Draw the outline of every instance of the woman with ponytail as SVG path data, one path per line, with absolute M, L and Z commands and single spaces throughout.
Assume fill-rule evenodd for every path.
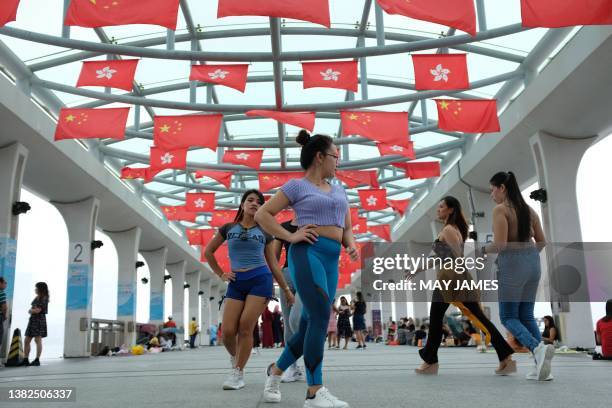
M 498 256 L 496 261 L 498 272 L 500 318 L 502 323 L 516 339 L 533 353 L 536 365 L 535 370 L 526 375 L 528 380 L 551 381 L 551 361 L 554 355 L 554 347 L 543 342 L 534 315 L 535 300 L 541 273 L 539 251 L 545 242 L 545 238 L 538 215 L 524 200 L 514 174 L 510 172 L 498 172 L 490 179 L 491 197 L 497 205 L 493 208 L 493 228 L 494 242 L 482 248 L 483 254 L 497 252 Z
M 277 262 L 272 246 L 272 237 L 259 227 L 254 219 L 254 215 L 265 200 L 263 194 L 257 190 L 248 190 L 243 194 L 238 212 L 233 222 L 223 225 L 206 247 L 205 256 L 212 270 L 223 280 L 229 283 L 225 297 L 226 301 L 223 316 L 223 343 L 229 354 L 232 367 L 232 372 L 223 385 L 224 390 L 237 390 L 245 387 L 243 371 L 253 349 L 253 331 L 257 321 L 273 295 L 273 274 L 281 289 L 285 291 L 289 303 L 293 303 L 293 296 L 286 283 Z M 213 253 L 227 240 L 231 271 L 222 271 Z
M 338 150 L 329 136 L 321 135 L 312 136 L 302 129 L 296 140 L 302 147 L 300 158 L 301 167 L 306 171 L 304 178 L 291 180 L 282 186 L 278 192 L 258 210 L 255 219 L 268 233 L 291 244 L 288 255 L 291 278 L 302 303 L 303 311 L 298 331 L 286 343 L 285 350 L 277 361 L 268 367 L 263 398 L 265 402 L 280 402 L 281 396 L 279 386 L 283 372 L 303 355 L 308 386 L 304 408 L 347 408 L 348 404 L 332 395 L 322 384 L 322 369 L 324 346 L 332 302 L 335 297 L 338 280 L 338 266 L 342 245 L 354 261 L 358 258 L 355 240 L 353 236 L 346 193 L 341 186 L 330 184 L 326 179 L 334 177 L 338 161 Z M 281 226 L 274 216 L 288 206 L 292 207 L 296 214 L 298 230 L 292 233 Z

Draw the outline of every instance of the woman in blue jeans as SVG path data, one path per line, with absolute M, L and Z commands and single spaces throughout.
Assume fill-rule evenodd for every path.
M 545 239 L 538 215 L 524 200 L 514 174 L 510 172 L 498 172 L 490 179 L 491 197 L 497 205 L 493 208 L 493 228 L 494 242 L 482 248 L 483 253 L 499 252 L 496 262 L 498 268 L 497 275 L 499 287 L 498 291 L 501 322 L 512 334 L 516 339 L 533 353 L 536 365 L 535 370 L 527 374 L 527 379 L 543 381 L 552 380 L 551 361 L 554 355 L 554 346 L 543 344 L 540 332 L 534 317 L 534 309 L 537 290 L 541 274 L 539 252 L 544 245 Z

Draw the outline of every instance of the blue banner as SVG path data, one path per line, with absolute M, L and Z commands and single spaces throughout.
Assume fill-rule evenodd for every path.
M 92 283 L 90 277 L 90 266 L 87 264 L 69 264 L 68 271 L 67 297 L 66 306 L 67 310 L 83 310 L 88 308 L 91 299 Z
M 10 303 L 13 297 L 16 263 L 17 240 L 5 236 L 0 238 L 0 276 L 4 277 L 7 283 L 7 287 L 5 291 L 8 303 Z
M 164 296 L 163 292 L 152 292 L 150 300 L 150 315 L 149 320 L 156 320 L 163 321 L 164 319 L 163 313 L 164 301 Z
M 119 316 L 126 316 L 135 317 L 136 310 L 135 293 L 135 287 L 134 283 L 119 283 L 118 286 L 117 314 Z

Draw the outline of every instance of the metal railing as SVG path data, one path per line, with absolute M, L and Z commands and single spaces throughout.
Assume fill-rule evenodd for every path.
M 119 321 L 100 319 L 91 319 L 90 323 L 91 337 L 91 354 L 95 356 L 106 346 L 110 348 L 119 347 L 124 343 L 125 323 L 124 321 Z

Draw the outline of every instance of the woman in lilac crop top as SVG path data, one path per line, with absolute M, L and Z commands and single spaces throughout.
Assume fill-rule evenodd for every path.
M 286 342 L 287 346 L 278 360 L 269 366 L 264 395 L 264 402 L 279 402 L 281 398 L 279 386 L 282 373 L 303 355 L 308 385 L 307 397 L 316 405 L 321 401 L 334 400 L 334 406 L 343 407 L 349 406 L 335 397 L 322 385 L 322 367 L 324 344 L 332 301 L 335 297 L 338 280 L 338 265 L 342 245 L 353 260 L 357 260 L 358 255 L 352 231 L 347 195 L 341 186 L 330 184 L 326 179 L 334 177 L 338 162 L 338 150 L 329 136 L 319 135 L 312 136 L 302 129 L 296 140 L 302 146 L 300 163 L 305 172 L 304 178 L 290 180 L 266 203 L 255 213 L 255 220 L 266 232 L 280 239 L 291 243 L 288 255 L 289 268 L 294 285 L 309 319 L 301 322 L 298 331 Z M 299 229 L 293 234 L 283 228 L 273 217 L 289 205 L 295 212 Z

